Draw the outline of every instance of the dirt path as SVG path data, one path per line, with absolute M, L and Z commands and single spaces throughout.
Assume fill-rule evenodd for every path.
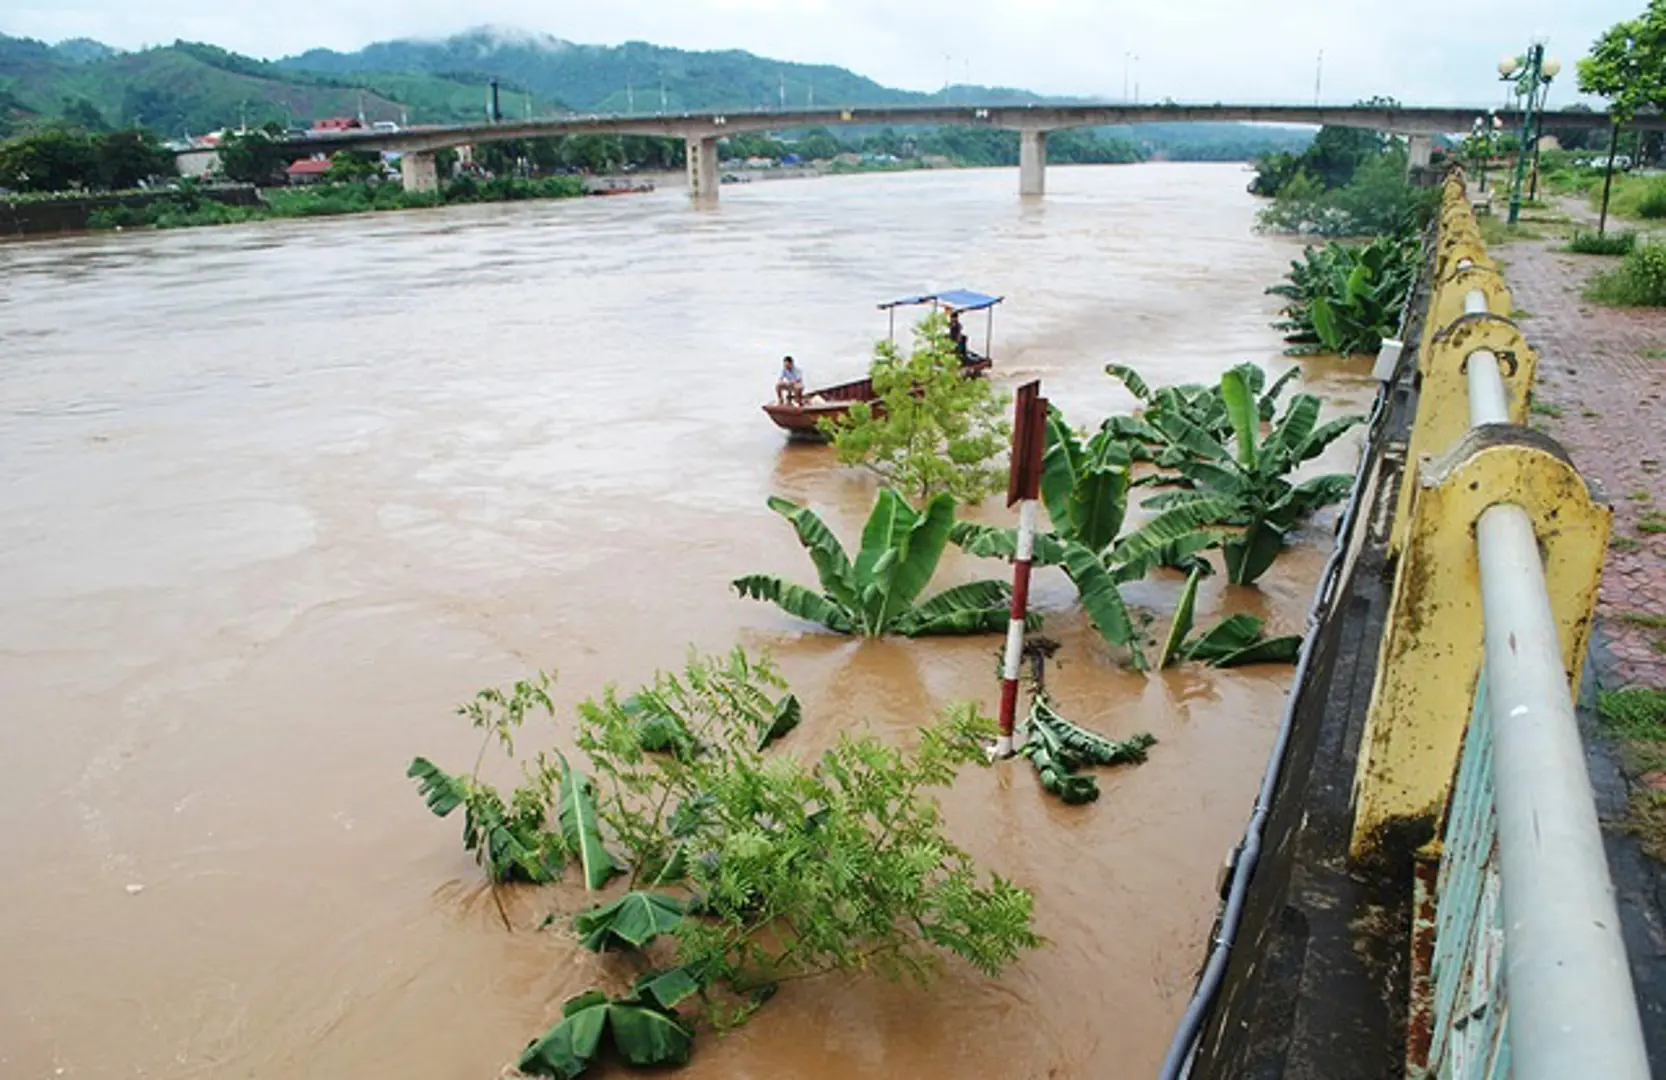
M 1563 254 L 1553 242 L 1519 242 L 1499 250 L 1525 332 L 1541 357 L 1533 421 L 1565 445 L 1581 472 L 1600 481 L 1615 509 L 1614 531 L 1599 598 L 1599 616 L 1610 655 L 1600 668 L 1604 688 L 1631 685 L 1666 687 L 1666 545 L 1666 391 L 1666 310 L 1604 308 L 1583 298 L 1584 285 L 1593 274 L 1617 264 L 1616 258 Z

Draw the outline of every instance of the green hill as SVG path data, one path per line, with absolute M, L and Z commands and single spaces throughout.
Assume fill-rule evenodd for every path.
M 485 115 L 489 75 L 473 80 L 404 73 L 334 76 L 295 71 L 205 45 L 182 42 L 127 54 L 85 40 L 56 45 L 0 35 L 0 135 L 6 125 L 18 130 L 51 118 L 65 118 L 88 127 L 144 125 L 172 138 L 242 123 L 304 125 L 321 117 L 364 114 L 368 121 L 439 123 L 471 120 Z M 556 104 L 508 87 L 500 92 L 501 107 L 507 116 L 549 112 Z
M 484 26 L 441 40 L 400 40 L 375 43 L 353 54 L 317 49 L 278 61 L 284 69 L 338 75 L 391 72 L 449 75 L 464 73 L 498 77 L 584 112 L 625 112 L 632 98 L 638 111 L 658 110 L 663 98 L 667 111 L 700 111 L 718 108 L 777 107 L 783 93 L 791 105 L 898 104 L 931 100 L 927 95 L 892 89 L 839 67 L 774 61 L 742 51 L 694 52 L 634 42 L 615 47 L 579 45 L 547 35 Z

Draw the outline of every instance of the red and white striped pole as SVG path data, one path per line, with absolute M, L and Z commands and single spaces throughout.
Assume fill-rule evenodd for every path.
M 1019 388 L 1016 405 L 1009 478 L 1008 505 L 1019 504 L 1019 521 L 1014 562 L 1012 595 L 1003 664 L 1003 680 L 998 737 L 994 749 L 995 758 L 1007 758 L 1014 754 L 1014 732 L 1037 514 L 1037 501 L 1045 441 L 1047 401 L 1040 396 L 1039 381 L 1033 381 Z

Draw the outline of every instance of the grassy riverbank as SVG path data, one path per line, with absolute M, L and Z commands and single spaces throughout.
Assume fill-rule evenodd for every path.
M 324 216 L 433 207 L 458 204 L 575 197 L 584 194 L 584 183 L 577 177 L 561 176 L 538 179 L 498 178 L 480 183 L 463 177 L 438 192 L 409 192 L 393 183 L 353 183 L 264 191 L 254 205 L 231 205 L 205 198 L 188 186 L 142 205 L 126 205 L 95 211 L 87 222 L 93 230 L 143 227 L 172 228 L 228 224 L 269 219 Z

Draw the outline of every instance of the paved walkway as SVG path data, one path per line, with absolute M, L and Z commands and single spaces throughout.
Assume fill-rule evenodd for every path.
M 1541 357 L 1533 421 L 1562 443 L 1581 472 L 1600 481 L 1614 509 L 1614 539 L 1604 571 L 1598 608 L 1601 629 L 1611 655 L 1599 673 L 1606 688 L 1630 685 L 1666 687 L 1666 530 L 1666 516 L 1666 309 L 1608 309 L 1583 299 L 1584 284 L 1594 272 L 1617 265 L 1618 259 L 1561 253 L 1552 240 L 1505 244 L 1498 249 L 1523 331 Z

